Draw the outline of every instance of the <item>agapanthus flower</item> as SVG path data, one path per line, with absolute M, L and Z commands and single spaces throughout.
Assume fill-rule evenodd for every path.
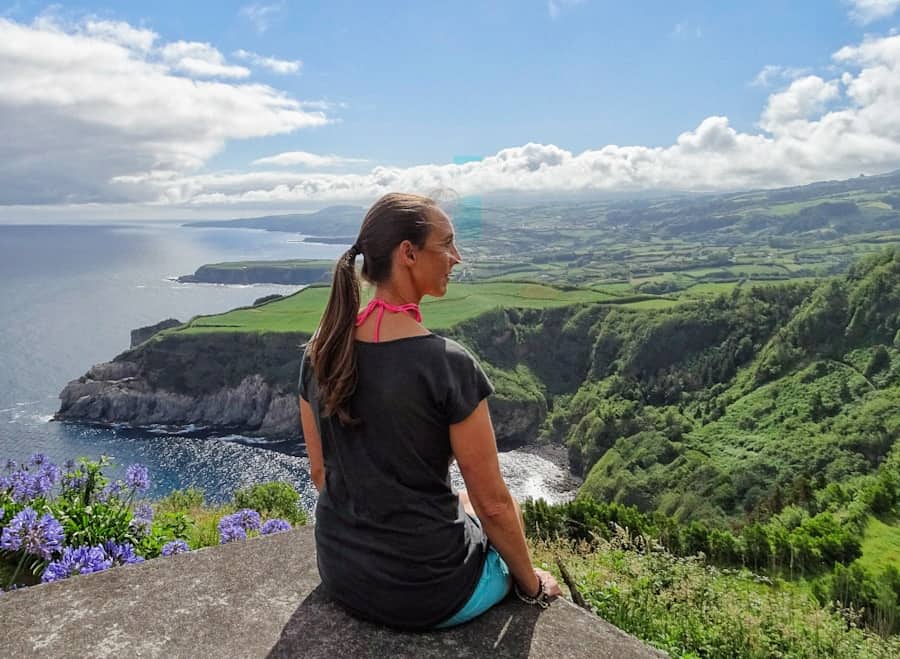
M 146 491 L 149 487 L 149 477 L 148 470 L 145 466 L 138 464 L 131 464 L 126 471 L 126 485 L 133 490 Z
M 154 516 L 153 508 L 148 503 L 141 503 L 136 506 L 132 518 L 130 522 L 130 526 L 141 535 L 146 535 L 150 533 Z
M 51 462 L 43 463 L 40 473 L 47 477 L 50 480 L 51 484 L 56 484 L 60 479 L 62 472 L 60 468 L 55 464 Z
M 3 529 L 0 539 L 0 549 L 11 551 L 23 550 L 27 553 L 38 555 L 45 559 L 50 559 L 52 554 L 60 550 L 64 539 L 64 531 L 59 522 L 50 514 L 46 513 L 39 518 L 37 512 L 30 507 L 26 508 L 13 517 L 9 525 Z
M 165 543 L 161 551 L 161 556 L 169 556 L 181 553 L 185 553 L 190 551 L 189 547 L 186 541 L 179 539 L 177 539 L 172 541 Z
M 9 485 L 13 501 L 17 503 L 25 503 L 37 496 L 38 488 L 38 483 L 36 483 L 35 478 L 24 469 L 22 469 L 12 473 L 9 479 Z
M 29 464 L 33 466 L 39 466 L 45 464 L 48 460 L 47 456 L 42 453 L 36 453 L 31 456 L 29 460 Z
M 74 472 L 70 471 L 63 475 L 61 482 L 62 488 L 68 490 L 80 491 L 84 486 L 86 484 L 87 478 L 86 474 L 82 472 Z
M 232 541 L 243 540 L 247 538 L 247 533 L 241 526 L 232 523 L 222 524 L 220 520 L 218 527 L 218 529 L 220 536 L 220 544 L 224 544 Z
M 10 488 L 11 484 L 9 478 L 4 476 L 0 476 L 0 492 L 6 491 Z
M 5 469 L 10 472 L 15 471 L 18 467 L 16 461 L 11 459 L 7 459 L 5 465 Z
M 101 546 L 82 546 L 77 548 L 67 547 L 64 551 L 62 558 L 49 564 L 42 575 L 42 582 L 52 582 L 78 574 L 85 574 L 105 570 L 112 566 L 112 561 Z
M 254 510 L 245 508 L 233 513 L 231 516 L 235 524 L 239 525 L 246 531 L 258 531 L 261 526 L 261 518 L 258 512 Z
M 123 489 L 123 482 L 118 480 L 109 483 L 103 488 L 97 496 L 97 500 L 101 503 L 108 503 L 111 499 L 118 498 Z
M 267 535 L 280 532 L 288 531 L 292 529 L 291 524 L 285 520 L 276 518 L 268 520 L 262 525 L 261 534 L 263 535 Z
M 139 563 L 145 560 L 141 557 L 136 555 L 134 547 L 131 543 L 127 542 L 119 544 L 112 540 L 107 540 L 103 546 L 106 556 L 112 561 L 112 565 L 119 565 Z
M 75 462 L 71 457 L 64 462 L 64 468 L 67 472 L 72 471 L 75 469 Z

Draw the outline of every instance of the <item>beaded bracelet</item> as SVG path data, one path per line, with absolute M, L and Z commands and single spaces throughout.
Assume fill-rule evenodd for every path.
M 517 597 L 522 601 L 530 605 L 538 605 L 542 609 L 547 609 L 550 604 L 550 599 L 546 592 L 545 592 L 543 580 L 539 578 L 539 588 L 537 594 L 533 597 L 522 592 L 516 583 L 514 586 L 514 590 Z

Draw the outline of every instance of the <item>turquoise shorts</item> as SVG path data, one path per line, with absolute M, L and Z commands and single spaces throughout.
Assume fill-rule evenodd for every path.
M 490 547 L 485 558 L 483 569 L 478 583 L 472 595 L 459 611 L 443 622 L 437 625 L 436 628 L 446 628 L 464 623 L 480 615 L 504 599 L 510 591 L 511 585 L 511 579 L 508 567 L 505 562 L 494 548 Z

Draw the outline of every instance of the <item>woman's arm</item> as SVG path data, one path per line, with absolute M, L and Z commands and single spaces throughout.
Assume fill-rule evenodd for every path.
M 461 422 L 450 426 L 450 438 L 452 449 L 465 482 L 469 499 L 489 540 L 503 558 L 521 591 L 528 594 L 537 593 L 541 581 L 532 566 L 519 513 L 500 472 L 495 439 L 486 400 L 482 400 L 470 416 Z M 560 594 L 559 588 L 552 576 L 548 575 L 543 580 L 547 595 L 556 596 Z
M 313 410 L 307 401 L 299 396 L 301 424 L 310 465 L 310 472 L 311 478 L 317 490 L 321 492 L 324 485 L 325 470 L 320 437 Z

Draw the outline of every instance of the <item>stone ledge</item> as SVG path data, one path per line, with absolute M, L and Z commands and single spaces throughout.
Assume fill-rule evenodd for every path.
M 119 568 L 0 595 L 0 655 L 14 657 L 329 657 L 535 657 L 586 658 L 659 657 L 666 656 L 565 600 L 558 600 L 545 612 L 510 598 L 473 622 L 450 630 L 421 633 L 397 632 L 350 617 L 322 592 L 317 572 L 312 529 L 306 528 Z

